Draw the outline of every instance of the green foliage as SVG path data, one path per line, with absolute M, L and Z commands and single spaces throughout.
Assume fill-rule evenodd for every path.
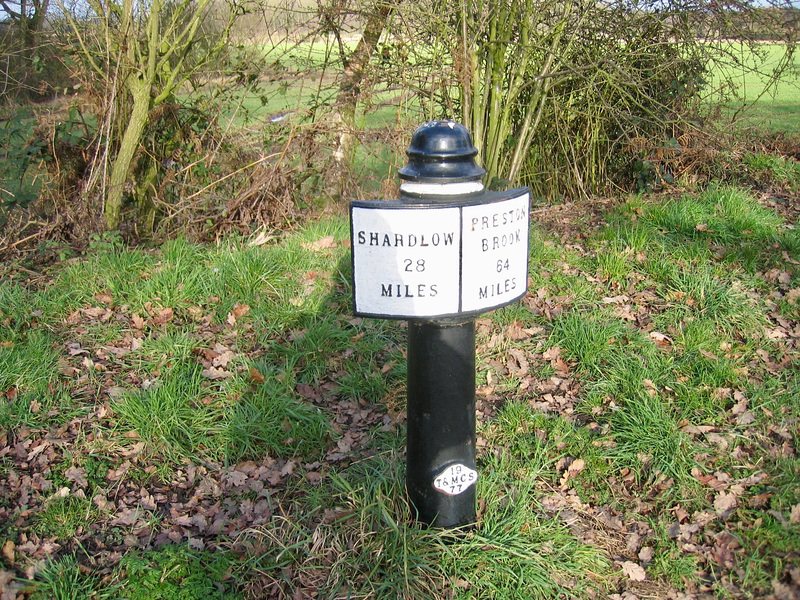
M 521 481 L 532 481 L 539 477 L 550 476 L 555 458 L 550 453 L 546 437 L 550 429 L 559 425 L 543 413 L 536 413 L 527 405 L 517 402 L 508 402 L 499 412 L 495 420 L 480 433 L 486 438 L 490 446 L 504 449 L 496 461 L 489 461 L 488 467 L 501 472 L 514 472 Z
M 626 343 L 629 332 L 623 323 L 619 321 L 599 322 L 590 317 L 586 318 L 578 314 L 568 314 L 555 322 L 551 336 L 551 345 L 558 346 L 565 350 L 568 356 L 576 360 L 580 369 L 595 375 L 601 375 L 618 354 L 619 347 Z
M 321 597 L 413 598 L 423 600 L 441 598 L 551 598 L 561 592 L 580 597 L 595 585 L 585 578 L 567 593 L 568 583 L 586 572 L 601 573 L 607 562 L 599 550 L 578 540 L 561 521 L 545 518 L 537 508 L 532 477 L 522 482 L 507 479 L 508 472 L 497 463 L 486 466 L 486 477 L 478 481 L 478 497 L 492 499 L 474 531 L 442 531 L 418 526 L 409 520 L 410 512 L 404 500 L 402 462 L 396 454 L 387 453 L 363 460 L 331 478 L 331 493 L 324 497 L 309 489 L 296 515 L 309 515 L 308 507 L 325 506 L 324 520 L 311 526 L 300 520 L 278 519 L 264 528 L 263 535 L 250 536 L 252 566 L 266 574 L 287 593 L 301 593 L 309 582 Z M 303 574 L 291 582 L 281 580 L 289 564 Z
M 607 453 L 617 468 L 630 468 L 640 480 L 652 482 L 661 475 L 677 480 L 684 486 L 692 487 L 691 469 L 695 464 L 692 458 L 694 448 L 688 437 L 679 430 L 676 419 L 662 399 L 643 390 L 637 396 L 626 398 L 624 405 L 613 411 L 610 417 L 610 433 L 615 445 Z
M 95 139 L 97 128 L 95 119 L 86 116 L 77 105 L 71 105 L 54 125 L 42 117 L 47 109 L 29 106 L 11 106 L 3 110 L 5 118 L 0 118 L 0 145 L 5 151 L 0 157 L 0 228 L 5 226 L 6 212 L 14 208 L 27 208 L 44 194 L 48 197 L 62 193 L 72 193 L 72 186 L 86 166 L 83 154 Z
M 11 342 L 0 346 L 0 388 L 6 392 L 6 399 L 0 398 L 0 428 L 11 428 L 26 424 L 40 424 L 48 411 L 57 406 L 62 399 L 60 387 L 56 384 L 57 378 L 58 352 L 54 338 L 46 331 L 35 329 L 14 337 Z
M 228 461 L 235 463 L 242 460 L 257 459 L 264 456 L 279 457 L 303 456 L 310 460 L 321 457 L 330 440 L 330 430 L 326 417 L 318 408 L 298 401 L 294 392 L 273 367 L 260 362 L 256 367 L 266 380 L 252 390 L 245 392 L 232 409 L 227 419 L 227 428 L 224 434 L 227 446 L 225 454 Z
M 748 192 L 739 188 L 723 185 L 713 185 L 700 194 L 669 200 L 649 209 L 646 214 L 646 221 L 668 233 L 692 239 L 700 239 L 731 247 L 743 246 L 749 243 L 769 244 L 775 238 L 782 221 L 775 213 L 761 206 L 757 200 Z
M 793 190 L 800 190 L 800 162 L 794 159 L 779 155 L 761 152 L 759 153 L 749 153 L 743 157 L 743 162 L 755 181 L 783 187 Z
M 32 109 L 27 108 L 15 110 L 0 122 L 0 146 L 5 150 L 0 162 L 0 206 L 7 209 L 12 206 L 24 207 L 37 199 L 42 189 L 43 183 L 37 168 L 40 161 L 44 159 L 47 149 L 45 139 L 33 131 L 37 121 Z
M 609 566 L 607 560 L 597 548 L 583 543 L 573 536 L 566 525 L 555 519 L 544 518 L 538 510 L 534 501 L 535 494 L 533 480 L 507 479 L 507 473 L 488 469 L 479 484 L 479 496 L 492 499 L 492 510 L 488 511 L 474 534 L 453 541 L 444 545 L 443 568 L 450 581 L 464 581 L 469 583 L 461 589 L 456 585 L 455 598 L 522 598 L 547 599 L 566 594 L 578 597 L 589 596 L 597 585 L 588 574 L 604 572 Z
M 74 495 L 60 496 L 56 495 L 48 500 L 43 511 L 38 515 L 36 529 L 45 537 L 52 537 L 62 540 L 71 540 L 79 530 L 82 531 L 96 519 L 99 513 L 98 509 L 92 504 L 91 500 Z
M 29 597 L 32 600 L 84 600 L 95 599 L 100 600 L 113 598 L 113 591 L 109 589 L 99 589 L 99 577 L 85 574 L 81 569 L 75 555 L 68 555 L 61 558 L 49 558 L 37 571 L 35 579 L 29 583 L 29 588 L 33 591 Z
M 568 246 L 538 231 L 531 234 L 531 292 L 523 301 L 480 320 L 476 355 L 487 384 L 478 390 L 478 521 L 474 529 L 451 533 L 419 527 L 405 501 L 403 458 L 403 324 L 352 318 L 344 219 L 322 222 L 255 248 L 236 240 L 206 248 L 180 239 L 157 248 L 126 248 L 117 235 L 98 237 L 87 255 L 53 268 L 46 279 L 23 279 L 28 272 L 5 264 L 0 285 L 0 425 L 1 477 L 1 534 L 15 543 L 18 570 L 30 546 L 55 538 L 68 558 L 44 563 L 28 590 L 35 598 L 235 598 L 240 584 L 251 595 L 387 598 L 588 598 L 640 588 L 614 572 L 621 560 L 639 563 L 651 585 L 686 593 L 700 582 L 725 595 L 721 577 L 753 597 L 765 596 L 797 566 L 798 461 L 793 446 L 800 402 L 795 336 L 799 271 L 787 249 L 794 231 L 740 190 L 720 187 L 668 202 L 636 195 L 607 218 L 608 227 L 571 238 Z M 92 564 L 69 557 L 89 537 L 108 546 L 156 543 L 178 530 L 189 545 L 132 550 L 102 583 Z M 141 514 L 154 537 L 138 522 L 116 525 Z M 248 516 L 248 503 L 259 501 L 258 515 Z M 76 474 L 89 484 L 78 494 Z M 752 261 L 738 250 L 753 247 Z
M 182 458 L 196 456 L 201 448 L 208 445 L 208 440 L 218 434 L 219 427 L 217 410 L 203 406 L 200 401 L 203 393 L 203 382 L 199 367 L 183 363 L 167 369 L 162 379 L 155 378 L 148 389 L 128 395 L 115 404 L 114 408 L 120 418 L 120 425 L 135 430 L 153 451 L 159 452 L 172 460 L 178 461 Z
M 120 582 L 116 597 L 127 600 L 232 600 L 242 597 L 236 590 L 231 575 L 234 564 L 228 554 L 221 552 L 204 552 L 191 550 L 185 546 L 175 546 L 169 545 L 161 549 L 147 552 L 132 552 L 124 556 L 115 572 L 115 576 Z

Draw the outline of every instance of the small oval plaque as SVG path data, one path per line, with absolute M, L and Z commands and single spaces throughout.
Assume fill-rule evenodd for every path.
M 449 466 L 438 475 L 434 480 L 434 488 L 447 495 L 457 495 L 463 493 L 478 480 L 478 472 L 463 464 L 458 463 Z

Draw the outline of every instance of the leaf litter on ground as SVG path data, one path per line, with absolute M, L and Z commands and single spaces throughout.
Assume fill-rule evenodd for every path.
M 388 397 L 379 402 L 341 395 L 338 370 L 323 371 L 321 379 L 294 381 L 293 391 L 300 400 L 324 410 L 334 434 L 320 458 L 261 456 L 229 464 L 201 455 L 164 469 L 163 458 L 132 430 L 119 437 L 114 404 L 122 391 L 152 387 L 171 359 L 164 355 L 146 370 L 135 357 L 145 344 L 178 327 L 195 339 L 190 355 L 200 368 L 206 386 L 220 386 L 241 377 L 249 387 L 263 386 L 270 374 L 254 366 L 268 351 L 251 320 L 255 309 L 248 303 L 235 304 L 220 322 L 213 313 L 222 291 L 204 306 L 163 306 L 154 298 L 134 312 L 113 294 L 102 292 L 60 321 L 45 324 L 62 338 L 53 393 L 61 386 L 80 408 L 68 416 L 55 406 L 44 416 L 42 399 L 32 399 L 29 411 L 47 418 L 0 431 L 3 484 L 0 488 L 0 522 L 4 522 L 0 587 L 4 597 L 15 597 L 23 587 L 14 577 L 33 577 L 43 559 L 80 549 L 101 572 L 108 572 L 129 550 L 183 543 L 196 550 L 234 547 L 244 532 L 258 530 L 281 516 L 304 485 L 325 486 L 328 476 L 379 452 L 375 434 L 401 431 L 405 420 L 403 405 Z M 715 386 L 707 392 L 725 412 L 723 420 L 678 424 L 699 450 L 689 476 L 697 482 L 696 497 L 675 496 L 676 481 L 659 474 L 643 479 L 629 467 L 608 470 L 601 486 L 593 472 L 597 464 L 582 447 L 541 432 L 554 466 L 552 475 L 537 482 L 541 511 L 565 522 L 577 539 L 604 548 L 619 570 L 607 597 L 631 599 L 649 597 L 701 599 L 719 592 L 746 599 L 757 593 L 778 600 L 798 597 L 800 586 L 800 548 L 779 550 L 781 570 L 748 591 L 742 569 L 757 557 L 745 538 L 770 522 L 777 534 L 800 539 L 800 499 L 790 485 L 776 481 L 775 463 L 797 464 L 798 412 L 788 404 L 753 399 L 750 393 L 766 381 L 781 376 L 790 387 L 798 381 L 787 376 L 799 363 L 800 316 L 781 307 L 797 305 L 798 262 L 786 255 L 784 267 L 764 270 L 762 279 L 771 287 L 758 296 L 770 323 L 751 352 L 725 358 L 740 340 L 724 341 L 719 352 L 700 351 L 705 361 L 737 360 L 741 378 L 730 387 Z M 612 395 L 588 411 L 582 406 L 596 383 L 582 371 L 580 362 L 548 339 L 554 321 L 581 308 L 584 300 L 550 282 L 531 291 L 522 301 L 529 315 L 506 322 L 484 315 L 477 322 L 480 385 L 477 390 L 480 454 L 499 451 L 487 444 L 485 430 L 510 402 L 524 402 L 534 413 L 570 423 L 595 448 L 614 447 L 607 417 L 622 408 Z M 554 273 L 587 281 L 612 316 L 643 333 L 662 352 L 679 359 L 685 351 L 674 331 L 652 325 L 665 306 L 647 279 L 625 290 L 565 259 L 550 266 Z M 592 257 L 591 236 L 602 227 L 611 203 L 604 201 L 581 206 L 561 205 L 534 214 L 536 226 L 581 256 Z M 73 539 L 62 539 L 36 527 L 45 511 L 66 497 L 87 503 Z M 333 252 L 346 245 L 329 235 L 301 245 L 311 253 Z M 300 299 L 314 293 L 319 269 L 297 272 Z M 674 393 L 654 377 L 641 379 L 642 389 L 655 400 Z M 667 556 L 691 558 L 692 569 L 675 576 L 663 562 Z M 351 515 L 350 509 L 324 507 L 319 521 L 328 524 Z M 104 341 L 90 334 L 113 325 L 123 328 Z M 20 390 L 12 386 L 2 391 L 5 403 L 14 404 Z M 393 367 L 390 360 L 376 366 L 378 376 L 386 376 Z M 88 467 L 97 455 L 103 456 L 103 471 Z M 341 351 L 341 360 L 355 360 L 352 349 Z M 800 480 L 796 466 L 788 467 L 796 485 Z M 15 342 L 2 339 L 2 349 L 12 350 Z M 363 324 L 343 314 L 350 328 Z M 788 495 L 789 505 L 777 503 L 780 494 Z M 391 344 L 402 344 L 401 332 Z

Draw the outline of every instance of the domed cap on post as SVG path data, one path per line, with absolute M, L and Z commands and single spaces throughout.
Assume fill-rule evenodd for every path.
M 485 175 L 486 170 L 476 165 L 474 159 L 479 151 L 473 145 L 471 135 L 465 126 L 452 121 L 431 121 L 419 127 L 413 134 L 410 146 L 405 150 L 410 161 L 398 171 L 399 177 L 404 180 L 423 183 L 427 182 L 440 184 L 478 181 Z

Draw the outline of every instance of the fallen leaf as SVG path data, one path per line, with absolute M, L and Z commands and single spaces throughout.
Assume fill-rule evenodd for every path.
M 254 385 L 257 385 L 265 383 L 265 376 L 261 373 L 254 367 L 249 367 L 248 376 L 248 382 Z
M 2 548 L 2 552 L 3 556 L 7 559 L 8 563 L 12 565 L 15 563 L 15 543 L 11 540 L 7 540 L 4 544 Z
M 524 352 L 518 348 L 512 348 L 508 350 L 509 358 L 508 364 L 510 372 L 524 375 L 528 372 L 529 364 Z
M 550 348 L 543 353 L 543 358 L 548 361 L 552 361 L 558 359 L 561 353 L 561 347 L 555 346 Z
M 305 248 L 309 250 L 316 251 L 332 248 L 336 247 L 335 237 L 331 235 L 314 242 L 300 244 Z
M 235 353 L 223 346 L 217 344 L 214 349 L 214 353 L 215 355 L 211 362 L 213 367 L 219 367 L 223 368 L 228 366 L 229 362 L 235 358 Z
M 748 405 L 748 399 L 741 392 L 737 391 L 734 395 L 734 400 L 736 400 L 736 404 L 731 408 L 731 413 L 738 416 L 743 414 L 746 412 Z
M 740 416 L 736 419 L 736 424 L 741 426 L 753 424 L 756 420 L 755 414 L 751 411 L 746 411 Z
M 582 472 L 585 468 L 585 463 L 584 459 L 576 459 L 570 463 L 562 477 L 560 481 L 562 488 L 567 484 L 569 480 L 575 477 Z
M 724 452 L 728 449 L 729 445 L 728 441 L 721 435 L 714 433 L 707 433 L 706 438 L 709 442 L 717 446 L 720 451 Z
M 312 485 L 320 485 L 323 478 L 322 473 L 314 471 L 310 471 L 312 472 L 307 472 L 305 476 L 307 481 Z
M 16 600 L 18 593 L 20 593 L 24 587 L 24 584 L 16 580 L 14 573 L 10 571 L 0 570 L 0 600 Z M 32 580 L 33 574 L 32 572 L 30 577 Z
M 655 344 L 660 347 L 665 348 L 670 348 L 673 342 L 671 338 L 667 335 L 663 333 L 655 331 L 651 331 L 649 334 L 649 337 L 654 340 Z
M 109 305 L 113 304 L 113 298 L 110 294 L 106 293 L 99 293 L 95 295 L 95 299 L 104 304 Z
M 798 595 L 790 585 L 782 583 L 777 580 L 772 580 L 772 586 L 774 594 L 772 597 L 775 600 L 798 600 Z
M 565 376 L 569 374 L 569 365 L 559 356 L 552 362 L 551 366 L 554 368 L 557 375 L 563 375 Z
M 234 487 L 241 486 L 245 484 L 248 478 L 247 474 L 237 470 L 233 470 L 228 472 L 223 475 L 223 479 L 230 485 Z
M 64 475 L 67 480 L 75 483 L 81 488 L 86 488 L 88 484 L 86 477 L 86 471 L 82 467 L 72 466 L 65 471 Z
M 794 506 L 793 506 L 790 512 L 790 522 L 794 524 L 800 524 L 800 503 Z
M 250 310 L 250 306 L 245 304 L 236 304 L 231 312 L 236 319 L 240 319 L 249 313 Z
M 113 526 L 114 525 L 131 526 L 139 520 L 140 512 L 138 508 L 132 509 L 127 507 L 122 509 L 117 513 L 115 518 L 108 523 Z
M 621 564 L 622 568 L 623 574 L 627 576 L 630 580 L 640 582 L 646 580 L 646 570 L 638 564 L 631 561 L 626 561 Z
M 159 326 L 163 326 L 174 318 L 174 309 L 167 307 L 159 311 L 153 322 Z
M 714 507 L 718 515 L 724 518 L 730 514 L 737 506 L 737 497 L 734 493 L 722 491 L 716 495 L 714 502 Z
M 220 380 L 230 377 L 234 374 L 222 368 L 210 367 L 201 371 L 201 375 L 206 378 L 213 380 Z
M 80 312 L 84 315 L 92 319 L 100 320 L 104 322 L 108 320 L 111 315 L 111 311 L 106 308 L 97 306 L 99 307 L 92 307 L 84 309 L 80 309 Z

